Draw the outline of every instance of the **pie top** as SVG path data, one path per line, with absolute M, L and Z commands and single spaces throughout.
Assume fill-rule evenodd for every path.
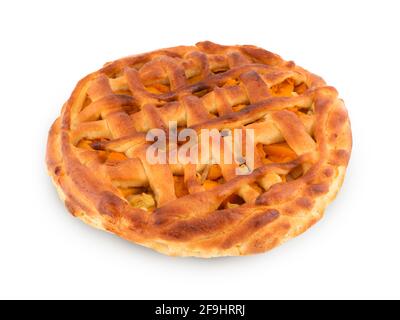
M 264 252 L 302 233 L 319 220 L 328 204 L 334 199 L 343 181 L 351 151 L 352 141 L 350 125 L 346 109 L 336 90 L 326 85 L 322 79 L 268 51 L 254 46 L 225 46 L 203 41 L 195 46 L 182 46 L 129 57 L 112 62 L 81 80 L 50 131 L 47 154 L 47 162 L 49 173 L 70 212 L 92 226 L 114 233 L 126 239 L 169 255 L 207 257 L 242 255 Z M 197 164 L 171 163 L 164 164 L 150 163 L 145 155 L 149 145 L 145 135 L 152 129 L 168 130 L 171 122 L 176 121 L 179 130 L 189 128 L 200 134 L 202 129 L 216 129 L 223 139 L 223 131 L 227 129 L 252 129 L 254 133 L 254 162 L 251 169 L 248 163 L 216 163 L 210 158 L 208 163 Z M 237 168 L 248 170 L 248 175 L 237 175 Z

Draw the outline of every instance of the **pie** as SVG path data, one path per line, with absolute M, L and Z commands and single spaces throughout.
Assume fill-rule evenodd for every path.
M 87 76 L 79 82 L 50 131 L 47 152 L 48 171 L 68 210 L 75 216 L 92 226 L 115 234 L 127 240 L 171 256 L 213 257 L 250 255 L 267 251 L 302 233 L 321 219 L 327 206 L 335 197 L 343 181 L 352 149 L 352 135 L 347 111 L 335 88 L 326 85 L 323 79 L 269 51 L 253 46 L 225 46 L 209 42 L 201 42 L 194 46 L 181 46 L 128 57 L 106 64 L 102 69 Z M 208 163 L 150 163 L 145 153 L 150 143 L 145 136 L 153 129 L 167 130 L 174 121 L 180 130 L 189 128 L 198 133 L 208 128 L 222 134 L 224 130 L 251 129 L 254 134 L 254 161 L 252 169 L 247 163 L 215 163 L 211 157 Z M 237 174 L 240 168 L 248 169 L 248 174 Z

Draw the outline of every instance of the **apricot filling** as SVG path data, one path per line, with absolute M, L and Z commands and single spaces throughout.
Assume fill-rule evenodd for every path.
M 282 82 L 271 87 L 270 89 L 273 95 L 277 97 L 290 97 L 294 95 L 292 94 L 303 94 L 308 88 L 308 86 L 303 82 L 300 84 L 296 86 L 295 80 L 294 80 L 290 78 Z
M 286 144 L 288 143 L 277 143 L 279 144 L 274 144 L 266 146 L 263 146 L 263 149 L 267 158 L 268 159 L 273 162 L 278 163 L 289 162 L 294 160 L 298 157 L 296 153 Z
M 82 149 L 89 150 L 93 150 L 92 145 L 93 141 L 86 139 L 82 139 L 77 145 L 77 147 Z
M 273 86 L 270 88 L 273 95 L 279 97 L 290 97 L 294 91 L 295 87 L 295 83 L 293 79 L 288 79 L 284 81 L 283 82 Z
M 234 86 L 238 85 L 238 81 L 235 79 L 229 79 L 224 85 L 224 87 L 227 87 Z
M 141 193 L 143 194 L 133 195 L 129 196 L 127 199 L 132 207 L 139 209 L 142 209 L 147 211 L 151 211 L 155 209 L 156 205 L 154 197 L 152 195 L 145 193 Z
M 210 180 L 217 180 L 222 177 L 222 173 L 221 169 L 219 165 L 211 165 L 209 169 L 207 178 Z
M 122 195 L 127 199 L 129 196 L 136 195 L 143 193 L 145 193 L 146 190 L 143 188 L 138 188 L 132 187 L 130 188 L 118 188 Z
M 175 193 L 178 198 L 185 196 L 189 194 L 189 192 L 185 183 L 184 178 L 183 176 L 174 176 L 174 181 Z
M 170 87 L 166 85 L 159 83 L 155 84 L 154 84 L 151 86 L 146 87 L 146 90 L 150 92 L 150 93 L 157 94 L 162 94 L 170 92 Z
M 210 180 L 206 180 L 203 185 L 203 186 L 207 191 L 210 190 L 214 189 L 215 187 L 219 186 L 219 183 L 215 181 Z

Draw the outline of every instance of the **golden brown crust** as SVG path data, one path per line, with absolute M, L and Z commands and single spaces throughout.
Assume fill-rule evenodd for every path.
M 175 47 L 117 60 L 80 81 L 50 132 L 47 153 L 47 162 L 49 173 L 69 211 L 90 225 L 116 234 L 128 240 L 169 255 L 210 257 L 253 254 L 267 251 L 304 232 L 321 218 L 326 207 L 335 197 L 343 181 L 352 146 L 350 123 L 346 109 L 334 88 L 326 86 L 322 79 L 266 50 L 252 46 L 223 46 L 209 42 L 203 42 L 191 47 Z M 266 163 L 260 158 L 253 173 L 247 176 L 232 176 L 232 166 L 220 165 L 224 181 L 209 190 L 195 176 L 204 169 L 191 165 L 151 165 L 145 158 L 145 133 L 152 128 L 167 128 L 170 120 L 175 120 L 182 126 L 197 130 L 204 129 L 251 128 L 255 130 L 256 142 L 264 146 L 284 142 L 297 155 L 296 159 L 281 163 L 277 162 Z M 147 188 L 154 193 L 155 210 L 150 212 L 133 206 L 122 193 L 124 189 Z M 240 195 L 244 203 L 226 207 L 227 198 Z M 292 85 L 291 95 L 279 96 L 284 83 Z M 179 175 L 184 184 L 180 192 L 172 186 Z M 91 140 L 90 148 L 81 148 L 78 144 L 85 139 Z M 116 159 L 112 159 L 111 153 L 117 153 Z

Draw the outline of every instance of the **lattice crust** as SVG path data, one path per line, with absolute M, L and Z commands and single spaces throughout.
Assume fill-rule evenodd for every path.
M 326 207 L 334 198 L 342 183 L 351 151 L 352 139 L 347 112 L 335 89 L 327 86 L 322 79 L 268 51 L 252 46 L 225 46 L 203 41 L 195 46 L 171 48 L 126 58 L 108 64 L 102 69 L 81 80 L 50 131 L 47 160 L 49 171 L 67 207 L 73 215 L 98 228 L 110 231 L 126 239 L 169 255 L 209 257 L 252 254 L 266 251 L 303 232 L 320 219 Z M 235 176 L 235 169 L 240 165 L 216 165 L 212 163 L 200 165 L 152 165 L 146 161 L 146 133 L 153 128 L 168 129 L 170 121 L 177 121 L 179 128 L 206 129 L 254 128 L 256 149 L 254 173 L 246 176 Z

